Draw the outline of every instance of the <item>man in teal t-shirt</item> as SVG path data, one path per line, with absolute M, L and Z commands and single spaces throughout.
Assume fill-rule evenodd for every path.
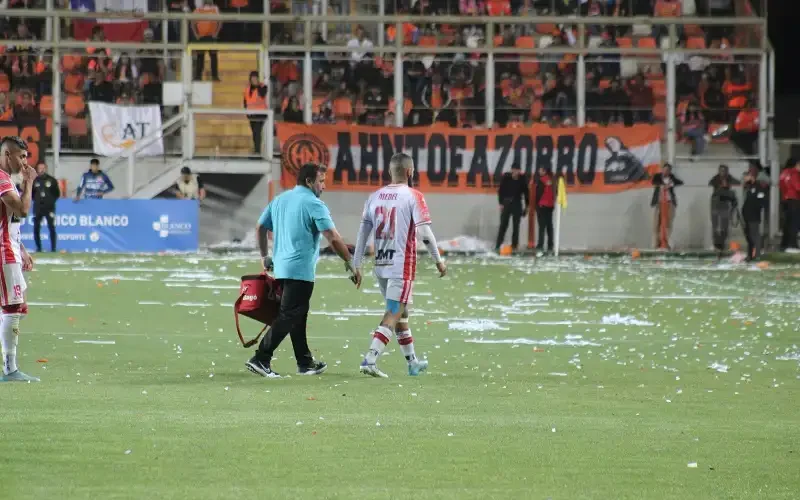
M 246 363 L 246 367 L 254 373 L 271 378 L 280 377 L 271 368 L 272 355 L 286 335 L 290 335 L 298 368 L 298 374 L 313 375 L 323 373 L 328 366 L 323 362 L 314 360 L 307 343 L 307 320 L 314 283 L 316 266 L 319 258 L 319 245 L 320 235 L 324 235 L 338 255 L 345 261 L 346 268 L 351 274 L 351 280 L 360 288 L 361 272 L 352 268 L 350 252 L 335 227 L 327 207 L 319 198 L 325 187 L 326 166 L 310 163 L 302 166 L 297 175 L 297 186 L 275 198 L 265 209 L 258 221 L 257 234 L 264 270 L 274 270 L 274 277 L 281 285 L 282 295 L 279 313 L 271 328 L 263 338 L 254 356 Z M 268 232 L 272 232 L 274 242 L 273 257 L 268 256 Z

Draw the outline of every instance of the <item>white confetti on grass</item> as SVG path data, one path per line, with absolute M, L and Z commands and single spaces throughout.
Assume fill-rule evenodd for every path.
M 601 344 L 585 340 L 572 338 L 565 338 L 564 340 L 548 339 L 530 339 L 526 338 L 506 339 L 493 339 L 475 338 L 477 339 L 467 338 L 464 342 L 483 344 L 500 344 L 523 345 L 554 346 L 581 347 L 600 347 Z
M 654 324 L 650 322 L 646 321 L 640 320 L 632 316 L 623 316 L 618 313 L 602 317 L 602 323 L 606 325 L 616 325 L 639 326 L 653 326 Z
M 789 353 L 779 356 L 776 357 L 776 360 L 785 361 L 800 361 L 800 352 L 792 352 L 794 353 Z
M 710 365 L 709 364 L 709 368 L 721 373 L 727 373 L 729 368 L 729 366 L 725 364 L 715 362 Z
M 28 306 L 43 307 L 88 307 L 88 304 L 84 303 L 69 303 L 47 302 L 28 302 Z
M 451 330 L 474 332 L 480 332 L 496 330 L 506 331 L 509 329 L 502 326 L 496 321 L 485 319 L 469 319 L 471 320 L 457 321 L 449 323 L 448 328 Z

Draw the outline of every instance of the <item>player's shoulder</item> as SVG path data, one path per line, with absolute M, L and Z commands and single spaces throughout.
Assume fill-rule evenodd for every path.
M 6 180 L 11 181 L 11 175 L 7 172 L 3 170 L 0 170 L 0 180 Z
M 425 203 L 425 199 L 424 194 L 420 190 L 413 188 L 408 187 L 407 189 L 412 197 L 412 199 L 418 203 Z

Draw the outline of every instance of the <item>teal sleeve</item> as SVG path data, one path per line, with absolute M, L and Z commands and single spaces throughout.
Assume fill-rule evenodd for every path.
M 273 226 L 271 210 L 272 203 L 270 203 L 264 210 L 261 215 L 258 222 L 259 225 L 265 227 L 268 231 L 273 231 Z
M 319 232 L 327 231 L 336 228 L 332 220 L 328 207 L 321 200 L 317 199 L 311 204 L 310 213 L 311 218 L 314 225 Z

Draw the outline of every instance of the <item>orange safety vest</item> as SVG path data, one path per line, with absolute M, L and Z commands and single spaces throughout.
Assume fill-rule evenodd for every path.
M 244 91 L 244 101 L 245 99 L 247 109 L 268 109 L 267 107 L 266 98 L 259 95 L 259 91 L 260 87 L 256 87 L 255 89 L 252 89 L 251 86 L 247 86 Z
M 209 37 L 215 34 L 219 28 L 219 21 L 198 21 L 194 23 L 198 37 Z M 195 9 L 195 13 L 219 13 L 218 7 L 214 5 L 204 5 Z
M 736 118 L 734 127 L 737 132 L 751 133 L 758 132 L 760 119 L 760 114 L 758 110 L 754 109 L 744 109 L 739 112 Z

